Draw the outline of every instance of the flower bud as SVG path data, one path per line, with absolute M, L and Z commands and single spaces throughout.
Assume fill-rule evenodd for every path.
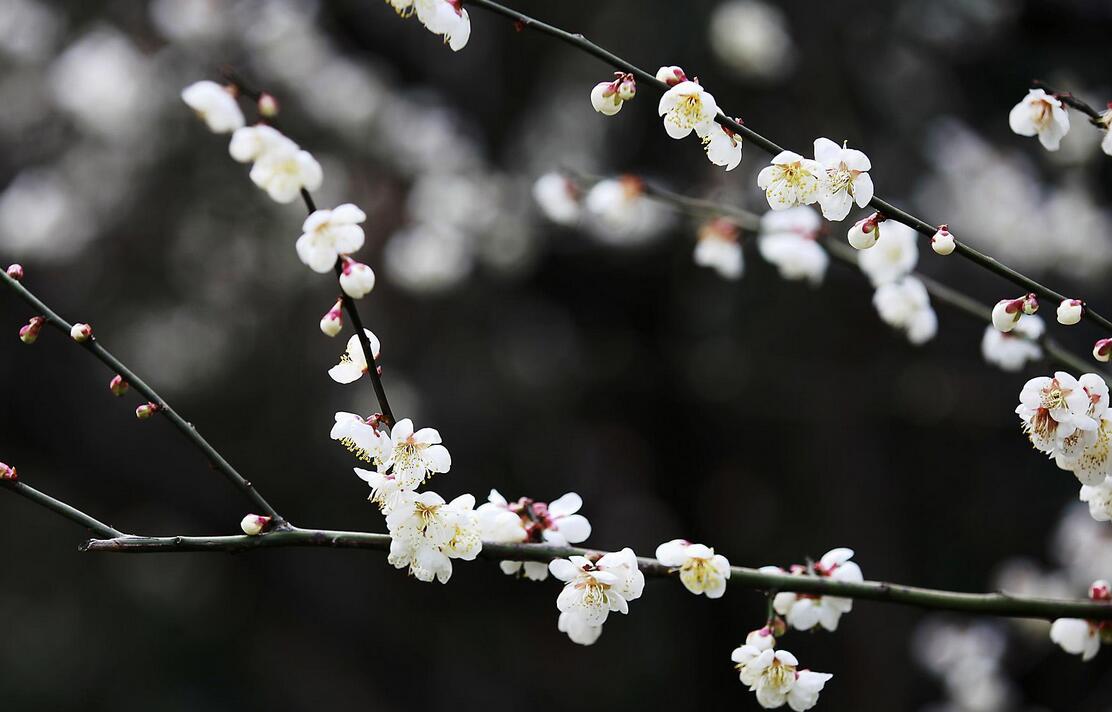
M 1081 300 L 1073 299 L 1065 299 L 1059 305 L 1057 309 L 1057 318 L 1058 322 L 1064 325 L 1072 325 L 1076 324 L 1081 320 L 1084 304 Z
M 24 268 L 19 264 L 11 264 L 6 271 L 7 275 L 12 279 L 16 281 L 21 281 L 24 276 Z
M 343 266 L 339 280 L 340 285 L 345 294 L 354 299 L 360 299 L 372 290 L 375 285 L 375 274 L 369 266 L 345 256 L 343 260 Z
M 931 247 L 937 254 L 945 256 L 951 254 L 955 248 L 955 242 L 953 236 L 948 230 L 947 225 L 942 225 L 931 239 Z
M 884 219 L 878 214 L 875 213 L 871 216 L 861 220 L 854 224 L 850 229 L 848 233 L 848 242 L 856 249 L 861 250 L 868 249 L 874 246 L 880 237 L 879 225 Z
M 257 103 L 257 108 L 260 115 L 267 118 L 272 118 L 278 114 L 279 110 L 279 105 L 274 96 L 267 92 L 262 92 L 259 96 Z
M 745 643 L 760 650 L 764 650 L 773 648 L 775 644 L 775 637 L 774 632 L 768 625 L 759 629 L 751 631 L 746 636 Z
M 249 514 L 242 519 L 240 525 L 243 532 L 249 536 L 256 536 L 262 533 L 271 521 L 271 517 L 253 514 Z
M 0 481 L 16 481 L 18 478 L 16 468 L 8 465 L 0 461 Z
M 149 418 L 160 410 L 159 405 L 153 402 L 148 402 L 137 407 L 135 412 L 136 416 L 139 420 L 145 420 Z
M 89 324 L 83 323 L 75 323 L 72 327 L 70 331 L 71 338 L 76 342 L 81 343 L 87 342 L 92 336 L 92 328 Z
M 120 397 L 127 393 L 129 389 L 129 384 L 122 376 L 117 374 L 111 380 L 109 384 L 109 389 L 114 396 Z
M 1009 332 L 1016 326 L 1024 312 L 1024 305 L 1026 301 L 1027 297 L 1023 297 L 1015 299 L 1007 299 L 999 301 L 994 307 L 992 311 L 992 322 L 994 327 L 1002 332 Z
M 600 82 L 591 90 L 591 102 L 594 109 L 598 112 L 608 116 L 614 115 L 621 110 L 623 102 L 617 94 L 618 88 L 618 81 L 612 81 L 610 82 Z
M 1112 588 L 1107 580 L 1096 580 L 1091 586 L 1089 595 L 1091 599 L 1095 601 L 1108 601 L 1112 600 Z
M 655 75 L 656 79 L 666 84 L 670 87 L 679 84 L 687 79 L 685 74 L 681 68 L 677 66 L 661 66 Z
M 335 337 L 342 329 L 342 300 L 338 299 L 334 305 L 322 318 L 320 322 L 320 328 L 323 333 L 330 337 Z
M 1107 338 L 1096 341 L 1092 352 L 1095 359 L 1102 362 L 1108 362 L 1112 356 L 1112 338 Z
M 1037 297 L 1034 293 L 1028 293 L 1023 299 L 1023 304 L 1022 309 L 1024 314 L 1029 315 L 1033 315 L 1039 310 L 1039 303 Z
M 37 339 L 45 322 L 43 317 L 37 316 L 30 319 L 29 323 L 20 328 L 19 334 L 21 341 L 27 344 L 33 344 Z
M 622 101 L 628 101 L 635 97 L 636 91 L 636 82 L 632 75 L 626 75 L 626 77 L 622 79 L 618 87 L 617 94 Z

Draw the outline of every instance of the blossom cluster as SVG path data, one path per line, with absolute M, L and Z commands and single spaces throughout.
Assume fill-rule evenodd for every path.
M 758 702 L 764 709 L 777 709 L 787 704 L 793 712 L 801 712 L 813 708 L 817 703 L 820 692 L 833 675 L 800 668 L 797 657 L 785 649 L 775 649 L 777 641 L 774 629 L 770 625 L 749 633 L 744 643 L 733 651 L 731 658 L 735 665 L 742 683 L 755 693 Z
M 801 205 L 808 205 L 818 202 L 825 218 L 832 221 L 841 221 L 847 216 L 852 206 L 865 207 L 872 200 L 874 189 L 869 172 L 872 163 L 862 151 L 838 145 L 827 137 L 814 140 L 814 159 L 809 159 L 791 151 L 782 151 L 773 158 L 770 165 L 761 170 L 757 179 L 758 187 L 764 190 L 770 207 L 775 211 Z
M 559 546 L 582 543 L 590 536 L 591 526 L 586 517 L 578 513 L 582 506 L 582 498 L 572 491 L 549 503 L 523 497 L 514 502 L 509 502 L 497 490 L 491 489 L 487 502 L 477 508 L 483 540 L 498 543 L 544 543 Z M 549 571 L 547 564 L 536 562 L 502 561 L 500 567 L 506 575 L 523 575 L 530 580 L 541 581 L 547 578 Z
M 852 599 L 835 596 L 778 592 L 773 599 L 773 606 L 777 614 L 784 616 L 788 625 L 798 630 L 809 630 L 818 625 L 831 632 L 836 630 L 841 616 L 852 610 Z M 826 578 L 835 581 L 856 583 L 864 580 L 859 565 L 850 560 L 854 554 L 852 549 L 841 547 L 828 551 L 818 562 L 808 565 L 794 564 L 786 571 L 776 566 L 762 566 L 761 571 L 769 573 L 787 573 L 794 576 L 808 576 Z
M 882 320 L 891 326 L 904 332 L 912 344 L 921 344 L 933 338 L 937 332 L 937 316 L 931 305 L 929 295 L 923 282 L 911 274 L 918 260 L 917 240 L 915 231 L 901 223 L 891 223 L 882 230 L 877 223 L 872 232 L 876 235 L 874 247 L 858 252 L 858 264 L 876 288 L 872 301 Z

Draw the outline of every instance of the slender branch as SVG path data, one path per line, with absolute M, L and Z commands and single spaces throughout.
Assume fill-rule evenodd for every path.
M 4 488 L 54 512 L 91 530 L 99 536 L 116 538 L 127 536 L 114 528 L 101 522 L 68 504 L 54 498 L 19 481 L 0 480 L 0 488 Z
M 1002 616 L 1050 619 L 1061 617 L 1075 617 L 1093 620 L 1112 620 L 1112 605 L 1080 600 L 1068 600 L 1015 596 L 1000 593 L 978 594 L 938 590 L 874 581 L 855 583 L 841 582 L 826 578 L 767 573 L 752 568 L 731 566 L 730 581 L 733 585 L 760 591 L 780 590 L 894 603 L 932 609 Z M 256 536 L 168 537 L 121 537 L 89 540 L 81 547 L 82 551 L 128 553 L 215 552 L 240 552 L 266 548 L 313 547 L 365 549 L 381 551 L 389 550 L 390 537 L 385 534 L 292 528 Z M 594 556 L 604 552 L 597 550 L 536 544 L 506 544 L 484 543 L 480 556 L 489 560 L 531 561 L 544 562 L 571 556 Z M 674 575 L 676 571 L 651 558 L 638 557 L 639 567 L 647 576 L 666 577 Z
M 1109 128 L 1104 124 L 1102 114 L 1087 103 L 1077 98 L 1071 93 L 1057 91 L 1041 80 L 1032 80 L 1032 86 L 1035 88 L 1041 88 L 1061 101 L 1070 107 L 1086 115 L 1092 124 L 1102 129 Z
M 162 414 L 202 452 L 211 464 L 248 497 L 261 511 L 274 520 L 273 526 L 283 526 L 285 521 L 281 516 L 254 487 L 251 482 L 242 477 L 235 469 L 199 432 L 192 423 L 185 420 L 164 398 L 100 344 L 99 340 L 94 337 L 80 345 L 115 372 L 119 374 L 146 399 L 158 405 L 158 412 Z M 0 271 L 3 282 L 50 324 L 66 335 L 67 341 L 72 326 L 20 283 Z
M 490 0 L 464 0 L 468 4 L 485 9 L 513 20 L 519 27 L 531 29 L 556 38 L 585 52 L 618 69 L 636 76 L 638 80 L 664 93 L 669 87 L 649 73 L 588 40 L 582 34 L 573 34 Z M 1066 298 L 1060 293 L 980 252 L 963 242 L 955 240 L 956 252 L 969 260 L 1043 298 L 1059 302 Z M 892 219 L 907 225 L 928 238 L 934 235 L 939 226 L 927 222 L 899 208 L 878 196 L 872 199 L 870 206 Z M 746 126 L 720 113 L 715 120 L 721 125 L 740 135 L 770 154 L 777 154 L 785 149 Z M 1083 315 L 1107 331 L 1112 333 L 1112 322 L 1087 305 Z

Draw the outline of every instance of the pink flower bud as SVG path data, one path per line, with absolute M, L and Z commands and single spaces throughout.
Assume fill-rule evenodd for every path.
M 945 256 L 951 254 L 954 250 L 956 246 L 953 236 L 948 230 L 948 225 L 942 225 L 931 239 L 931 247 L 937 254 Z
M 0 481 L 16 481 L 18 478 L 16 468 L 8 465 L 0 461 Z
M 44 318 L 40 316 L 32 317 L 28 324 L 21 327 L 19 334 L 21 341 L 27 344 L 33 344 L 37 339 L 45 322 Z
M 1025 315 L 1033 315 L 1039 310 L 1039 303 L 1037 297 L 1034 293 L 1028 293 L 1023 299 L 1022 310 Z
M 24 276 L 24 268 L 19 264 L 12 264 L 7 269 L 6 274 L 12 279 L 16 281 L 21 281 Z
M 636 82 L 633 76 L 628 73 L 621 81 L 617 89 L 618 98 L 624 101 L 632 100 L 636 93 Z
M 1065 299 L 1059 305 L 1057 309 L 1057 318 L 1058 322 L 1064 325 L 1072 325 L 1076 324 L 1081 320 L 1084 307 L 1083 301 L 1076 299 Z
M 322 318 L 320 322 L 320 330 L 326 335 L 330 337 L 335 337 L 342 329 L 342 299 L 338 299 L 334 305 Z
M 279 110 L 279 105 L 274 96 L 266 92 L 262 92 L 259 96 L 257 103 L 257 108 L 260 115 L 267 118 L 272 118 L 278 114 Z
M 271 517 L 253 514 L 249 514 L 242 519 L 240 525 L 243 532 L 249 536 L 256 536 L 262 533 L 271 521 Z
M 160 410 L 159 405 L 153 402 L 148 402 L 137 407 L 135 413 L 137 418 L 141 420 L 145 420 L 149 418 Z
M 1096 341 L 1092 352 L 1095 359 L 1102 362 L 1108 362 L 1112 356 L 1112 338 L 1106 338 Z
M 128 382 L 122 378 L 122 376 L 117 374 L 110 380 L 109 388 L 112 394 L 118 397 L 127 393 L 130 387 Z
M 859 250 L 868 249 L 874 246 L 879 239 L 880 235 L 879 224 L 884 221 L 884 217 L 878 213 L 875 213 L 871 216 L 861 220 L 854 224 L 849 231 L 847 237 L 849 242 L 854 248 Z
M 1001 332 L 1010 332 L 1018 323 L 1021 317 L 1026 313 L 1030 314 L 1037 310 L 1038 304 L 1032 293 L 1018 298 L 1001 300 L 995 305 L 992 311 L 992 324 Z M 1034 307 L 1031 311 L 1027 311 L 1029 305 Z
M 1090 592 L 1090 598 L 1095 601 L 1108 601 L 1112 600 L 1112 588 L 1107 580 L 1097 580 L 1091 585 Z
M 342 272 L 339 278 L 340 285 L 345 294 L 354 299 L 360 299 L 375 287 L 376 277 L 371 267 L 344 255 Z
M 92 336 L 92 328 L 89 324 L 83 323 L 75 323 L 72 327 L 70 331 L 71 338 L 76 342 L 81 343 L 87 342 Z
M 686 75 L 680 67 L 676 66 L 661 66 L 656 73 L 656 79 L 666 84 L 670 87 L 674 86 L 687 80 Z

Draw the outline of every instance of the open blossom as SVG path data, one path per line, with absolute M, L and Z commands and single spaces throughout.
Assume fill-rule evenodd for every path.
M 391 543 L 388 561 L 397 568 L 408 568 L 410 573 L 420 581 L 429 582 L 436 580 L 446 584 L 452 573 L 451 559 L 473 560 L 481 550 L 482 546 L 477 514 L 473 510 L 475 501 L 473 495 L 463 495 L 447 503 L 435 492 L 428 491 L 422 493 L 406 492 L 400 495 L 397 503 L 386 517 Z
M 615 80 L 596 84 L 593 88 L 590 95 L 592 106 L 597 112 L 610 116 L 617 114 L 621 109 L 625 101 L 632 99 L 636 93 L 636 81 L 631 73 L 615 72 Z
M 661 98 L 658 105 L 658 114 L 664 117 L 664 126 L 668 135 L 675 139 L 686 138 L 693 130 L 701 137 L 706 136 L 714 126 L 714 119 L 719 110 L 713 96 L 695 81 L 683 81 L 668 89 Z
M 498 542 L 530 542 L 564 546 L 583 542 L 590 536 L 591 526 L 587 518 L 578 513 L 582 506 L 582 497 L 571 491 L 548 504 L 525 497 L 510 503 L 496 490 L 491 489 L 487 502 L 478 508 L 484 540 Z M 500 565 L 503 572 L 508 575 L 523 573 L 526 578 L 539 581 L 547 578 L 549 570 L 547 564 L 536 562 L 503 561 Z
M 211 81 L 198 81 L 182 90 L 181 98 L 206 124 L 210 130 L 216 133 L 229 133 L 244 126 L 245 120 L 231 89 Z
M 787 704 L 794 712 L 802 712 L 815 706 L 820 692 L 833 676 L 827 673 L 819 673 L 808 670 L 798 670 L 798 659 L 786 650 L 776 650 L 771 647 L 762 649 L 753 645 L 745 644 L 734 650 L 731 657 L 739 672 L 741 682 L 756 694 L 758 703 L 765 709 L 775 709 Z
M 1073 325 L 1078 323 L 1081 319 L 1084 307 L 1084 303 L 1080 300 L 1074 299 L 1065 299 L 1058 305 L 1056 316 L 1059 323 L 1065 325 Z
M 929 295 L 921 281 L 910 275 L 898 281 L 880 285 L 874 294 L 873 302 L 882 320 L 905 333 L 912 344 L 922 344 L 934 337 L 937 332 L 937 316 L 930 304 Z
M 330 437 L 340 443 L 359 459 L 369 463 L 384 462 L 387 456 L 387 450 L 391 443 L 389 437 L 382 433 L 375 427 L 374 419 L 365 419 L 356 414 L 345 412 L 336 412 L 335 417 L 335 423 L 330 433 Z
M 431 32 L 441 36 L 453 51 L 458 51 L 467 45 L 471 30 L 469 15 L 460 0 L 386 0 L 403 18 L 415 13 L 419 21 Z
M 376 279 L 375 274 L 372 268 L 367 265 L 354 260 L 345 256 L 339 280 L 341 288 L 346 295 L 354 299 L 360 299 L 374 289 Z
M 835 596 L 781 592 L 774 597 L 773 605 L 776 612 L 786 617 L 788 625 L 799 630 L 808 630 L 819 624 L 828 631 L 836 631 L 841 615 L 852 610 L 852 599 Z M 816 576 L 842 582 L 862 582 L 863 576 L 858 565 L 850 560 L 855 552 L 847 548 L 835 548 L 825 554 L 818 563 L 813 564 L 811 572 L 803 565 L 792 565 L 790 573 L 797 576 Z M 782 572 L 778 567 L 763 567 L 761 571 Z
M 1002 332 L 992 325 L 986 326 L 981 345 L 982 353 L 986 361 L 995 365 L 1006 371 L 1019 371 L 1027 362 L 1040 360 L 1043 356 L 1043 351 L 1038 342 L 1045 330 L 1045 325 L 1042 319 L 1036 315 L 1024 315 L 1010 332 Z
M 340 358 L 340 362 L 329 370 L 329 376 L 338 383 L 348 384 L 357 380 L 364 374 L 368 372 L 368 364 L 359 339 L 354 333 L 348 340 L 345 351 Z M 368 329 L 363 329 L 371 348 L 373 358 L 378 359 L 380 352 L 380 343 L 376 336 Z
M 1047 149 L 1053 151 L 1058 150 L 1061 140 L 1070 128 L 1068 112 L 1059 99 L 1046 93 L 1043 89 L 1031 89 L 1026 97 L 1015 106 L 1009 114 L 1009 124 L 1012 131 L 1021 136 L 1033 136 L 1037 134 L 1042 145 Z
M 820 187 L 818 199 L 824 218 L 833 221 L 839 221 L 845 218 L 854 203 L 859 207 L 865 207 L 872 199 L 874 190 L 872 180 L 868 173 L 871 167 L 868 157 L 861 151 L 840 146 L 828 138 L 819 138 L 814 141 L 814 151 L 815 159 L 822 167 L 825 177 Z
M 1090 621 L 1081 619 L 1061 618 L 1054 621 L 1050 630 L 1050 639 L 1068 653 L 1082 656 L 1082 661 L 1088 661 L 1098 654 L 1103 639 L 1112 638 L 1112 628 L 1107 621 Z M 1089 596 L 1092 601 L 1112 603 L 1112 589 L 1107 581 L 1099 580 L 1091 584 Z
M 264 123 L 251 126 L 245 126 L 236 130 L 233 134 L 229 146 L 229 152 L 233 159 L 241 163 L 253 162 L 266 153 L 273 151 L 281 151 L 296 150 L 297 144 L 274 128 Z
M 1071 435 L 1065 437 L 1061 445 L 1053 454 L 1058 467 L 1072 472 L 1083 485 L 1098 485 L 1112 472 L 1112 415 L 1109 411 L 1109 389 L 1102 377 L 1090 373 L 1079 377 L 1078 383 L 1087 398 L 1088 407 L 1084 414 L 1097 423 L 1094 428 L 1088 429 L 1079 428 Z
M 782 210 L 795 206 L 812 204 L 819 199 L 819 193 L 825 174 L 823 167 L 815 160 L 805 158 L 791 151 L 783 151 L 773 158 L 770 165 L 760 171 L 757 179 L 758 187 L 766 191 L 766 197 L 772 210 Z
M 1020 392 L 1020 405 L 1015 409 L 1023 424 L 1023 429 L 1036 449 L 1051 455 L 1063 452 L 1069 454 L 1079 449 L 1079 442 L 1069 440 L 1078 430 L 1092 431 L 1097 429 L 1098 424 L 1088 413 L 1091 402 L 1089 395 L 1079 381 L 1066 372 L 1058 371 L 1051 377 L 1042 376 L 1030 379 Z
M 725 167 L 727 171 L 733 170 L 741 163 L 743 146 L 741 137 L 730 128 L 722 125 L 711 127 L 702 139 L 707 157 L 713 164 Z
M 581 556 L 553 560 L 549 565 L 551 573 L 565 584 L 557 599 L 557 607 L 561 613 L 557 628 L 567 633 L 574 642 L 585 645 L 593 644 L 610 612 L 628 613 L 628 603 L 640 597 L 644 587 L 644 575 L 638 568 L 636 556 L 630 548 L 607 554 L 594 561 Z
M 758 250 L 764 259 L 778 268 L 781 277 L 788 280 L 806 280 L 814 286 L 822 283 L 829 261 L 829 256 L 817 241 L 820 225 L 819 215 L 811 208 L 801 206 L 781 211 L 770 211 L 761 217 L 758 239 Z
M 273 200 L 279 203 L 290 203 L 299 196 L 302 189 L 312 191 L 319 188 L 323 180 L 323 173 L 320 165 L 310 153 L 293 145 L 266 151 L 257 159 L 251 169 L 249 176 L 258 187 L 266 191 Z
M 712 268 L 721 276 L 727 279 L 736 280 L 741 276 L 744 267 L 742 250 L 739 238 L 739 229 L 736 224 L 725 218 L 715 218 L 700 227 L 694 252 L 694 261 L 698 265 Z
M 404 418 L 394 424 L 388 434 L 380 433 L 380 437 L 384 438 L 378 456 L 373 456 L 372 461 L 381 472 L 389 472 L 404 489 L 414 489 L 436 474 L 449 472 L 451 465 L 451 455 L 442 442 L 439 432 L 433 428 L 423 428 L 415 431 L 412 419 Z
M 533 198 L 546 218 L 558 224 L 568 226 L 575 225 L 579 220 L 581 214 L 580 193 L 578 186 L 561 173 L 551 172 L 540 176 L 534 184 L 532 190 Z
M 868 276 L 874 287 L 896 281 L 908 275 L 916 265 L 918 257 L 917 232 L 901 223 L 890 223 L 878 238 L 874 247 L 858 254 L 858 263 L 862 271 Z
M 295 246 L 298 255 L 302 262 L 316 272 L 323 274 L 332 271 L 339 256 L 355 252 L 363 246 L 365 238 L 363 228 L 359 225 L 366 220 L 366 214 L 354 204 L 344 203 L 333 209 L 316 210 L 307 217 L 302 226 L 303 233 L 298 239 Z
M 682 539 L 676 539 L 658 546 L 655 557 L 664 565 L 679 570 L 680 579 L 686 589 L 697 595 L 704 594 L 709 598 L 720 598 L 725 592 L 727 581 L 730 575 L 730 565 L 726 557 L 715 553 L 714 549 L 701 544 L 694 544 Z

